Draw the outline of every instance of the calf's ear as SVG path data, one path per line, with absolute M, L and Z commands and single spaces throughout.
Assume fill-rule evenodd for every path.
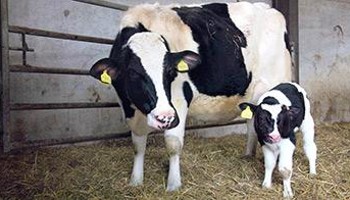
M 301 109 L 300 108 L 291 106 L 291 108 L 290 106 L 287 110 L 288 117 L 292 120 L 296 119 L 301 112 Z
M 201 61 L 200 56 L 196 53 L 191 51 L 185 50 L 187 51 L 184 51 L 176 53 L 172 53 L 173 61 L 175 62 L 175 66 L 177 71 L 183 73 L 187 72 L 193 69 L 201 63 Z
M 90 75 L 99 80 L 103 83 L 107 84 L 111 84 L 113 80 L 115 80 L 119 74 L 118 70 L 117 70 L 115 62 L 109 58 L 103 58 L 98 61 L 91 67 L 90 72 L 89 70 Z

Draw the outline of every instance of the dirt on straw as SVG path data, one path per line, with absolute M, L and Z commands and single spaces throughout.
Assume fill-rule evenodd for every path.
M 259 147 L 256 158 L 248 160 L 241 158 L 246 142 L 245 135 L 228 136 L 220 138 L 202 138 L 191 135 L 186 136 L 184 148 L 181 160 L 182 178 L 183 186 L 178 192 L 165 192 L 168 163 L 164 142 L 162 135 L 150 135 L 145 160 L 144 186 L 134 187 L 128 185 L 133 159 L 133 151 L 131 138 L 115 141 L 109 141 L 98 144 L 83 146 L 74 146 L 62 148 L 47 148 L 20 152 L 10 155 L 0 155 L 0 199 L 133 199 L 255 199 L 282 199 L 282 180 L 276 170 L 273 175 L 273 189 L 267 189 L 260 188 L 264 174 L 263 156 Z M 297 134 L 297 149 L 295 153 L 292 181 L 292 188 L 295 194 L 295 199 L 350 199 L 350 123 L 328 124 L 318 125 L 316 129 L 316 143 L 318 147 L 317 176 L 311 178 L 308 174 L 308 163 L 302 148 L 301 134 Z

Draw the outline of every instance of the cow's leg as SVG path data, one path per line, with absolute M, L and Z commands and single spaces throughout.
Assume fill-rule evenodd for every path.
M 278 168 L 280 174 L 281 174 L 283 181 L 283 197 L 288 198 L 292 198 L 293 194 L 291 186 L 291 180 L 293 168 L 293 154 L 295 149 L 295 145 L 289 140 L 285 140 L 282 142 L 284 142 L 281 146 L 279 161 Z
M 143 183 L 144 167 L 144 158 L 147 140 L 147 134 L 143 135 L 138 135 L 132 132 L 132 139 L 134 146 L 135 154 L 134 159 L 134 163 L 131 177 L 130 184 L 131 185 L 135 186 L 140 185 Z
M 313 119 L 310 114 L 306 114 L 305 118 L 300 128 L 301 131 L 303 135 L 303 145 L 304 151 L 308 159 L 309 163 L 309 173 L 312 175 L 316 175 L 316 165 L 317 149 L 316 145 L 314 141 L 314 123 Z
M 263 148 L 262 149 L 264 157 L 264 164 L 265 170 L 264 179 L 262 185 L 265 188 L 271 188 L 272 182 L 272 174 L 276 164 L 277 158 L 277 154 L 270 149 L 265 145 L 261 147 Z
M 185 126 L 186 118 L 188 109 L 184 102 L 184 104 L 183 105 L 179 104 L 175 104 L 178 114 L 180 122 L 179 123 L 175 128 L 168 130 L 165 131 L 165 139 L 167 151 L 169 155 L 169 170 L 167 184 L 167 191 L 172 191 L 176 190 L 181 187 L 180 161 L 180 155 L 182 150 L 184 138 Z
M 254 121 L 252 120 L 248 120 L 247 123 L 247 143 L 246 148 L 245 157 L 249 158 L 250 157 L 254 157 L 256 153 L 257 140 L 257 136 L 254 129 Z

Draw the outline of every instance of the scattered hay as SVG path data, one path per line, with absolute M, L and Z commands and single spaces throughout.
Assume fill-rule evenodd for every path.
M 145 163 L 145 170 L 144 185 L 139 187 L 132 187 L 128 185 L 133 158 L 133 152 L 131 138 L 87 146 L 42 149 L 22 152 L 16 155 L 1 155 L 0 160 L 0 198 L 7 199 L 135 199 L 282 199 L 282 181 L 278 173 L 274 173 L 272 189 L 261 189 L 261 184 L 263 177 L 263 156 L 259 147 L 256 159 L 248 160 L 240 159 L 245 147 L 245 135 L 239 135 L 208 139 L 191 136 L 186 136 L 184 150 L 181 161 L 183 186 L 180 191 L 169 193 L 165 192 L 168 163 L 164 142 L 161 135 L 154 135 L 149 137 Z M 292 179 L 292 187 L 295 193 L 296 199 L 350 199 L 350 124 L 325 124 L 317 126 L 316 142 L 318 146 L 317 177 L 309 177 L 307 160 L 303 153 L 300 134 L 297 135 L 297 148 L 294 159 L 294 173 Z

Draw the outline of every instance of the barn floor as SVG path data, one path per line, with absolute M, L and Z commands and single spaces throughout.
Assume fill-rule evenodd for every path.
M 144 185 L 140 187 L 130 187 L 128 182 L 132 165 L 133 155 L 131 139 L 126 139 L 85 146 L 43 149 L 20 152 L 15 155 L 1 155 L 0 160 L 0 199 L 141 199 L 282 199 L 282 181 L 278 173 L 274 173 L 273 188 L 269 190 L 260 188 L 264 169 L 260 147 L 256 159 L 248 160 L 240 158 L 245 146 L 245 135 L 228 136 L 220 138 L 200 138 L 193 136 L 186 136 L 184 151 L 182 157 L 182 170 L 183 186 L 180 191 L 169 193 L 165 192 L 167 169 L 167 162 L 163 139 L 161 135 L 153 135 L 149 138 L 145 164 L 145 176 Z M 295 193 L 296 199 L 350 199 L 350 124 L 324 124 L 316 127 L 316 141 L 318 148 L 317 177 L 309 177 L 307 161 L 302 150 L 300 133 L 297 138 L 298 147 L 294 159 L 294 173 L 292 179 L 292 187 Z

